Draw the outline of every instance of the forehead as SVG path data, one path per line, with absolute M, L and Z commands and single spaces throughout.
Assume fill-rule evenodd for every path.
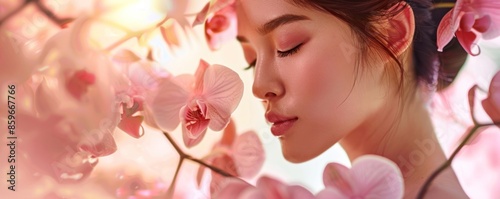
M 311 10 L 293 5 L 289 1 L 285 0 L 236 0 L 236 10 L 238 18 L 238 33 L 244 34 L 251 30 L 256 30 L 260 27 L 267 22 L 280 16 L 286 14 L 298 14 L 306 16 L 312 12 Z

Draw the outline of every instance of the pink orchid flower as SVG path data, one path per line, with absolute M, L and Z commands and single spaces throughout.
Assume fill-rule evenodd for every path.
M 254 131 L 248 131 L 240 135 L 236 135 L 236 128 L 234 122 L 230 121 L 229 125 L 224 130 L 223 136 L 219 142 L 215 144 L 210 154 L 203 158 L 204 161 L 235 176 L 246 178 L 252 178 L 259 172 L 263 165 L 265 159 L 263 147 L 262 143 Z M 210 190 L 213 194 L 215 191 L 226 178 L 212 171 L 212 178 L 210 184 Z M 198 186 L 200 182 L 206 168 L 202 166 L 200 166 L 198 171 L 197 178 Z
M 182 123 L 183 139 L 186 146 L 191 147 L 197 145 L 205 135 L 208 127 L 215 131 L 219 131 L 225 128 L 229 121 L 231 114 L 235 110 L 241 99 L 243 92 L 243 82 L 235 72 L 224 66 L 218 65 L 209 66 L 206 62 L 202 60 L 199 65 L 194 77 L 190 75 L 182 75 L 172 78 L 166 78 L 160 83 L 157 94 L 149 106 L 157 124 L 163 130 L 172 131 L 177 127 L 179 123 Z
M 480 37 L 487 40 L 500 36 L 500 1 L 494 0 L 457 0 L 453 9 L 448 12 L 443 18 L 438 27 L 438 37 L 437 39 L 438 51 L 442 51 L 445 46 L 451 41 L 454 35 L 455 35 L 462 46 L 470 55 L 478 55 L 480 51 L 476 53 L 472 52 L 472 48 L 476 46 L 476 42 Z
M 228 180 L 219 192 L 217 192 L 213 198 L 220 199 L 313 199 L 315 198 L 313 194 L 302 186 L 294 185 L 287 185 L 275 179 L 265 176 L 263 176 L 257 180 L 257 185 L 254 187 L 247 183 L 242 181 L 236 180 Z
M 226 42 L 235 38 L 237 34 L 237 22 L 234 4 L 235 0 L 212 0 L 199 12 L 192 26 L 205 22 L 205 37 L 211 50 L 216 50 L 220 48 L 222 44 Z
M 208 18 L 205 23 L 205 37 L 208 43 L 211 50 L 216 50 L 220 48 L 222 44 L 233 39 L 237 37 L 237 21 L 236 16 L 235 9 L 234 5 L 230 5 L 214 13 L 214 15 Z
M 21 154 L 27 154 L 22 158 L 26 158 L 29 164 L 42 174 L 50 176 L 55 179 L 60 183 L 67 183 L 80 182 L 88 177 L 98 161 L 91 153 L 78 149 L 78 144 L 79 140 L 74 138 L 71 133 L 75 132 L 69 132 L 64 128 L 68 128 L 68 122 L 59 116 L 52 116 L 45 119 L 36 118 L 23 113 L 17 113 L 18 120 L 23 122 L 17 126 L 18 132 L 18 136 L 24 138 L 19 143 L 25 147 L 19 149 Z
M 351 169 L 337 163 L 329 163 L 325 168 L 323 175 L 323 181 L 326 188 L 317 195 L 317 199 L 325 199 L 329 198 L 344 199 L 366 198 L 381 199 L 398 199 L 403 197 L 403 181 L 401 172 L 395 163 L 383 157 L 372 155 L 366 155 L 358 158 L 354 161 Z
M 224 8 L 227 6 L 229 6 L 235 3 L 235 0 L 210 0 L 197 15 L 194 22 L 193 21 L 193 26 L 204 23 L 208 16 L 212 15 L 211 14 L 223 9 Z
M 483 107 L 486 112 L 494 122 L 500 122 L 500 72 L 497 72 L 494 76 L 490 84 L 488 95 L 488 97 L 482 101 L 482 103 Z M 496 125 L 499 126 L 500 128 L 500 125 Z
M 150 114 L 144 112 L 151 112 L 145 106 L 145 101 L 149 100 L 151 95 L 158 89 L 160 79 L 169 77 L 170 75 L 167 71 L 160 67 L 158 63 L 147 60 L 143 60 L 130 50 L 122 50 L 115 54 L 112 59 L 115 63 L 121 67 L 121 72 L 125 75 L 116 82 L 116 90 L 118 98 L 120 98 L 118 106 L 122 108 L 121 119 L 118 125 L 118 128 L 135 138 L 140 138 L 144 133 L 141 129 L 141 124 L 145 121 L 151 126 L 156 127 L 155 123 L 145 119 Z M 138 115 L 140 111 L 144 115 Z
M 23 46 L 14 41 L 14 39 L 9 36 L 9 32 L 1 28 L 0 29 L 0 70 L 2 71 L 0 74 L 0 86 L 7 82 L 12 83 L 20 83 L 27 80 L 30 76 L 36 65 L 33 60 L 28 57 L 24 56 L 21 47 Z

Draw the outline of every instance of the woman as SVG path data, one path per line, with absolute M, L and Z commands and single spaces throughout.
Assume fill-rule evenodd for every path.
M 253 94 L 264 101 L 266 109 L 266 118 L 272 125 L 271 132 L 280 139 L 284 156 L 289 162 L 300 163 L 314 158 L 338 142 L 346 151 L 351 161 L 364 154 L 375 154 L 388 158 L 397 164 L 403 173 L 405 185 L 405 198 L 415 198 L 420 188 L 429 176 L 446 158 L 435 136 L 430 118 L 425 106 L 425 98 L 420 88 L 434 86 L 436 81 L 435 48 L 430 38 L 430 22 L 430 1 L 407 2 L 398 0 L 333 1 L 323 0 L 252 0 L 248 1 L 237 1 L 238 38 L 244 50 L 246 59 L 254 69 Z M 428 198 L 467 198 L 453 171 L 449 169 L 437 178 L 427 194 Z

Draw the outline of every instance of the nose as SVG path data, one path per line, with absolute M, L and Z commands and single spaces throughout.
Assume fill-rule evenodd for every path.
M 254 76 L 254 80 L 252 88 L 253 94 L 258 98 L 268 101 L 281 96 L 285 93 L 284 85 L 276 66 L 271 64 L 265 65 L 257 62 L 255 67 Z

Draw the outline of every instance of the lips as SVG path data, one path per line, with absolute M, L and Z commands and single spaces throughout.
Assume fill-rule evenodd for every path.
M 280 136 L 284 135 L 289 128 L 291 128 L 298 119 L 297 117 L 292 117 L 282 116 L 278 114 L 270 112 L 266 114 L 266 119 L 273 124 L 271 128 L 271 131 L 274 136 Z

